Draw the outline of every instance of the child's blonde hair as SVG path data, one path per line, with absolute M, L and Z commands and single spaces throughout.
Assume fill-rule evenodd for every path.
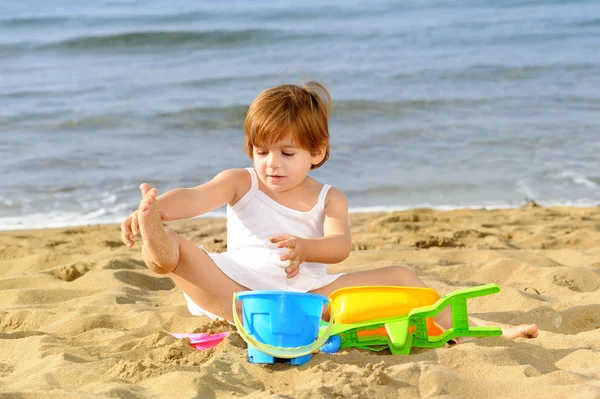
M 266 90 L 259 94 L 250 106 L 244 123 L 245 143 L 245 150 L 252 160 L 253 158 L 253 147 L 267 147 L 265 146 L 278 142 L 290 134 L 294 142 L 314 155 L 319 154 L 325 147 L 325 156 L 319 164 L 312 165 L 310 169 L 316 169 L 325 163 L 330 155 L 329 142 L 328 119 L 331 113 L 332 103 L 330 94 L 322 84 L 312 81 L 300 86 L 291 84 L 283 84 Z

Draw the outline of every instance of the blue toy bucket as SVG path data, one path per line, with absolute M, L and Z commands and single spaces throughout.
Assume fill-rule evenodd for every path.
M 319 338 L 319 330 L 323 306 L 329 304 L 329 298 L 315 294 L 284 291 L 247 291 L 233 294 L 233 314 L 237 329 L 242 337 L 249 344 L 248 351 L 249 361 L 253 363 L 266 363 L 271 364 L 275 362 L 275 358 L 288 359 L 291 364 L 298 365 L 306 363 L 312 356 L 312 352 L 322 346 L 328 340 L 334 320 L 330 320 L 328 327 Z M 236 307 L 236 300 L 242 301 L 243 326 L 238 317 Z

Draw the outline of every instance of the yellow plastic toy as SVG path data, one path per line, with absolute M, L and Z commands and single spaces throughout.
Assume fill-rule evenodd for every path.
M 396 286 L 358 286 L 339 289 L 329 295 L 331 301 L 330 312 L 337 324 L 351 324 L 408 314 L 412 309 L 433 304 L 441 297 L 435 290 L 428 288 Z M 442 329 L 430 319 L 427 322 L 428 331 L 430 335 L 441 335 Z

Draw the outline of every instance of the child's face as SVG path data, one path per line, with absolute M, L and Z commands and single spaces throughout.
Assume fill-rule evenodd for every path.
M 253 154 L 254 166 L 259 178 L 268 189 L 274 192 L 285 192 L 297 186 L 303 182 L 311 169 L 311 166 L 320 162 L 319 155 L 314 156 L 307 150 L 300 147 L 292 141 L 291 136 L 266 147 L 253 147 Z

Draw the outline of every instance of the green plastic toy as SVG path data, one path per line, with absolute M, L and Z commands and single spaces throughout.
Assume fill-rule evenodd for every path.
M 497 284 L 488 284 L 481 286 L 457 290 L 446 295 L 433 304 L 412 309 L 408 314 L 387 318 L 349 324 L 334 324 L 330 327 L 331 339 L 338 335 L 341 340 L 340 348 L 355 347 L 375 351 L 379 351 L 389 347 L 392 354 L 409 354 L 412 347 L 425 348 L 434 348 L 441 347 L 450 340 L 459 337 L 476 337 L 501 336 L 502 330 L 498 327 L 477 327 L 468 325 L 467 299 L 493 294 L 501 291 Z M 427 329 L 426 319 L 436 316 L 447 306 L 451 306 L 453 326 L 438 336 L 429 336 Z

